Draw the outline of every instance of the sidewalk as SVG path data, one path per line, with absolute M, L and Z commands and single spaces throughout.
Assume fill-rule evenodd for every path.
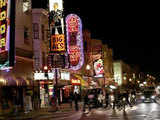
M 56 109 L 52 107 L 40 109 L 35 111 L 30 111 L 32 112 L 26 113 L 22 112 L 8 115 L 0 115 L 0 120 L 22 120 L 35 119 L 35 120 L 41 117 L 48 116 L 48 117 L 51 116 L 61 113 L 63 114 L 63 113 L 67 114 L 65 113 L 71 113 L 71 111 L 73 112 L 75 111 L 74 107 L 74 103 L 72 106 L 72 109 L 69 103 L 65 103 L 67 104 L 61 104 L 58 108 L 58 110 L 56 110 Z M 79 103 L 80 109 L 81 111 L 82 107 L 82 103 Z

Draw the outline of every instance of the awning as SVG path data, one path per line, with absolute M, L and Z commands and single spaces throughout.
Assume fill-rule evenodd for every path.
M 18 86 L 26 86 L 27 84 L 26 80 L 22 77 L 16 77 L 16 80 L 18 84 Z
M 27 86 L 32 85 L 32 82 L 29 82 L 31 81 L 25 78 L 26 77 L 12 75 L 10 74 L 6 74 L 4 75 L 0 75 L 0 85 L 3 86 Z
M 18 85 L 18 81 L 16 81 L 16 78 L 15 80 L 13 76 L 3 76 L 4 82 L 5 80 L 5 85 L 8 86 L 17 86 Z

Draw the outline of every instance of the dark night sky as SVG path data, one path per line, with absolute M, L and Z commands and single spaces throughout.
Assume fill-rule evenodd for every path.
M 141 68 L 142 71 L 147 71 L 158 72 L 160 65 L 160 61 L 158 53 L 159 53 L 160 49 L 158 42 L 159 38 L 158 33 L 158 8 L 155 3 L 149 3 L 145 2 L 143 3 L 137 2 L 139 3 L 129 2 L 108 2 L 104 0 L 101 0 L 101 2 L 88 0 L 88 2 L 81 0 L 64 0 L 64 6 L 67 13 L 71 13 L 72 12 L 78 14 L 82 18 L 83 26 L 84 28 L 88 28 L 91 32 L 93 38 L 102 39 L 104 43 L 107 43 L 113 49 L 114 53 L 114 59 L 122 59 L 126 62 L 132 64 L 138 64 Z
M 159 22 L 158 3 L 148 2 L 124 2 L 120 1 L 120 2 L 115 1 L 111 2 L 104 0 L 96 1 L 98 0 L 64 0 L 64 9 L 66 14 L 73 13 L 77 14 L 81 17 L 84 29 L 86 28 L 90 30 L 93 38 L 101 39 L 105 43 L 109 44 L 110 47 L 113 48 L 114 54 L 114 59 L 122 59 L 126 62 L 132 64 L 139 64 L 142 69 L 142 71 L 146 71 L 159 72 L 160 64 L 159 54 L 160 48 L 158 42 L 160 40 L 158 35 L 159 29 Z

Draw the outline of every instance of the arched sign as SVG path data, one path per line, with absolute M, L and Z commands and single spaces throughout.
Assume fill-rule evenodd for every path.
M 82 66 L 84 62 L 83 44 L 82 31 L 82 23 L 80 18 L 75 14 L 69 14 L 66 18 L 66 24 L 67 40 L 67 50 L 69 51 L 67 51 L 69 55 L 70 65 L 70 69 L 75 70 L 79 70 Z

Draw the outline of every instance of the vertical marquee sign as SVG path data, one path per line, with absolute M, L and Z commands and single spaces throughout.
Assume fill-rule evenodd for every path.
M 67 48 L 69 56 L 70 62 L 70 68 L 73 70 L 79 70 L 82 66 L 84 62 L 83 46 L 82 31 L 82 24 L 81 20 L 77 15 L 73 14 L 69 14 L 66 18 L 66 24 L 67 40 Z
M 66 48 L 65 50 L 65 44 L 64 29 L 63 14 L 63 1 L 61 0 L 49 0 L 49 24 L 51 35 L 50 48 L 50 52 L 58 53 L 61 52 L 65 52 Z
M 15 31 L 15 0 L 0 0 L 0 70 L 3 70 L 8 68 L 14 65 L 14 47 Z

